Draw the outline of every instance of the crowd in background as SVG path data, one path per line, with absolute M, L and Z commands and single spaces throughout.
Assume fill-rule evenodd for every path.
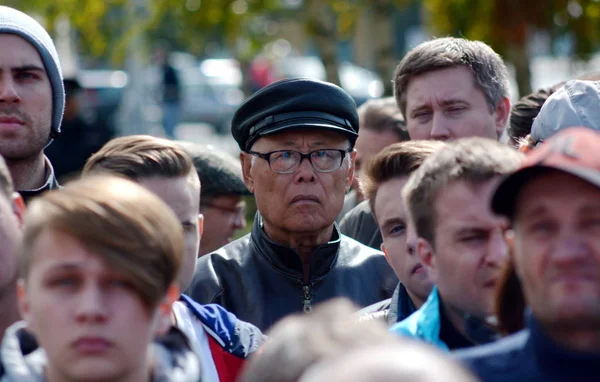
M 178 80 L 165 63 L 165 138 L 143 135 L 113 137 L 115 133 L 77 118 L 76 83 L 64 80 L 53 40 L 37 21 L 16 9 L 0 6 L 0 331 L 0 381 L 199 381 L 288 382 L 350 381 L 600 381 L 600 87 L 594 74 L 535 92 L 510 105 L 506 63 L 484 42 L 447 37 L 430 40 L 411 49 L 396 66 L 393 97 L 369 101 L 357 108 L 354 98 L 335 84 L 304 78 L 289 78 L 267 85 L 247 98 L 235 112 L 230 131 L 240 150 L 239 159 L 212 147 L 174 140 Z M 257 210 L 249 233 L 235 240 L 236 231 L 245 228 L 246 201 L 252 196 Z

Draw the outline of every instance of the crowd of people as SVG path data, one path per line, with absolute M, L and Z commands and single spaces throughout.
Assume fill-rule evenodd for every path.
M 16 9 L 0 6 L 0 333 L 0 381 L 322 382 L 327 381 L 599 381 L 600 377 L 600 85 L 593 76 L 571 80 L 526 96 L 511 107 L 506 64 L 486 43 L 458 38 L 439 38 L 420 44 L 403 56 L 394 75 L 394 97 L 369 102 L 359 107 L 343 89 L 330 83 L 303 78 L 281 80 L 256 91 L 236 111 L 230 129 L 240 149 L 239 161 L 215 148 L 146 135 L 123 136 L 110 140 L 82 162 L 79 175 L 61 186 L 45 149 L 60 138 L 65 105 L 65 88 L 59 58 L 50 35 L 35 19 Z M 245 227 L 245 199 L 252 196 L 258 209 L 249 233 L 234 241 L 235 232 Z

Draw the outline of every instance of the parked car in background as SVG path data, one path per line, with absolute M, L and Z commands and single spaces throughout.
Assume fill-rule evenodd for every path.
M 374 72 L 349 62 L 345 61 L 340 63 L 338 68 L 341 85 L 355 100 L 358 106 L 367 100 L 373 98 L 379 98 L 383 95 L 384 91 L 383 83 L 379 76 Z M 273 61 L 272 64 L 273 75 L 275 79 L 279 79 L 297 77 L 306 77 L 326 81 L 326 74 L 324 65 L 320 58 L 313 56 L 288 56 Z

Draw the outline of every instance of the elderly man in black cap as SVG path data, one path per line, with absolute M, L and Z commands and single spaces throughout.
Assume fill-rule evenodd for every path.
M 204 217 L 205 223 L 198 256 L 203 256 L 216 250 L 232 241 L 234 234 L 246 227 L 246 204 L 242 197 L 251 195 L 244 183 L 239 160 L 227 153 L 217 150 L 213 145 L 203 145 L 186 142 L 178 142 L 188 153 L 193 160 L 194 165 L 199 177 L 202 181 L 200 211 Z
M 390 297 L 397 281 L 383 254 L 342 235 L 334 222 L 342 207 L 345 194 L 353 182 L 355 153 L 353 147 L 358 135 L 358 120 L 356 106 L 351 97 L 339 87 L 328 83 L 304 79 L 287 79 L 275 83 L 257 92 L 239 107 L 232 122 L 232 132 L 242 151 L 240 155 L 246 187 L 255 195 L 258 211 L 251 233 L 198 260 L 193 281 L 188 291 L 193 298 L 202 303 L 219 303 L 242 319 L 266 329 L 281 318 L 293 312 L 310 311 L 315 304 L 337 296 L 346 296 L 362 307 Z

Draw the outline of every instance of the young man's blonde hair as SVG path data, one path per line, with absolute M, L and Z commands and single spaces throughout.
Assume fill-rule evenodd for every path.
M 162 177 L 166 178 L 187 176 L 197 189 L 199 194 L 200 186 L 199 179 L 191 158 L 179 144 L 168 140 L 147 135 L 134 135 L 115 138 L 108 142 L 97 152 L 88 159 L 82 172 L 84 176 L 92 172 L 106 172 L 121 175 L 136 181 L 141 178 Z
M 474 186 L 492 179 L 497 176 L 508 174 L 516 170 L 523 158 L 523 154 L 512 148 L 490 139 L 474 137 L 462 139 L 446 144 L 427 158 L 422 164 L 410 177 L 402 192 L 404 201 L 415 224 L 417 235 L 425 239 L 434 246 L 434 238 L 436 215 L 435 203 L 437 196 L 443 188 L 454 182 L 463 181 Z
M 164 297 L 169 287 L 175 280 L 182 262 L 184 250 L 183 230 L 172 210 L 151 192 L 131 181 L 116 176 L 92 176 L 70 183 L 62 189 L 49 192 L 31 202 L 26 216 L 23 243 L 20 252 L 20 277 L 27 281 L 33 261 L 32 250 L 38 237 L 46 231 L 61 233 L 74 238 L 90 251 L 104 260 L 110 268 L 123 272 L 142 301 L 149 309 L 153 309 Z
M 377 191 L 382 184 L 388 181 L 404 176 L 408 176 L 418 168 L 428 156 L 445 144 L 441 141 L 423 140 L 416 140 L 396 143 L 385 148 L 370 161 L 369 161 L 361 178 L 360 185 L 362 193 L 369 202 L 373 214 L 375 217 L 375 202 Z

